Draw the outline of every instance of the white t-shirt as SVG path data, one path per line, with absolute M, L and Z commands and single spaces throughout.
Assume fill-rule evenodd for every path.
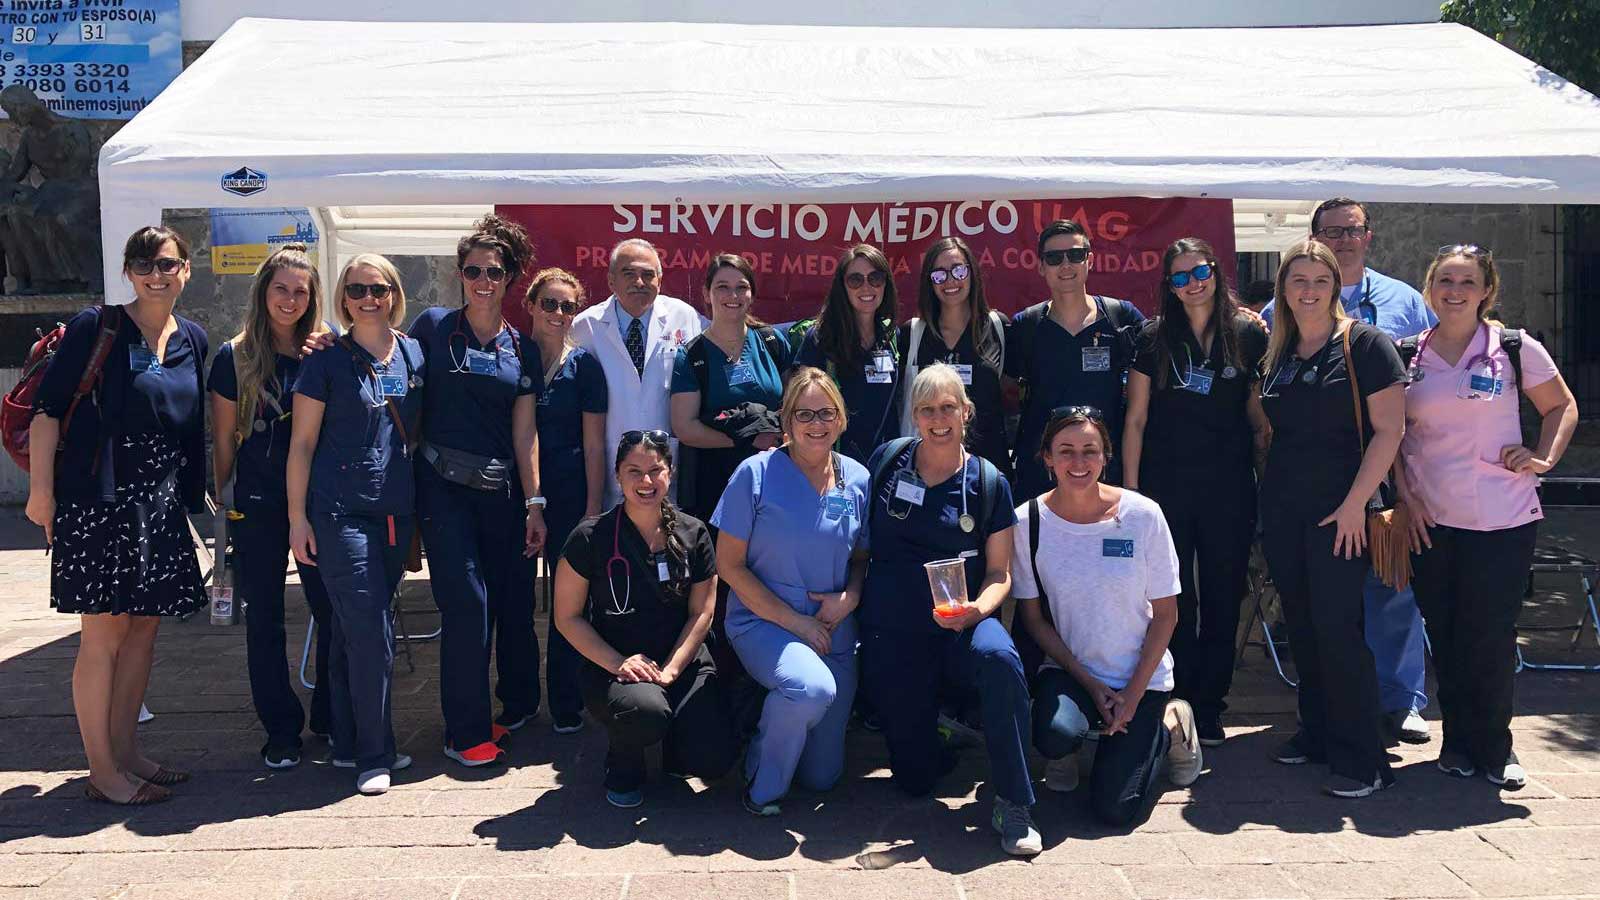
M 1180 588 L 1177 556 L 1166 520 L 1157 503 L 1133 491 L 1124 490 L 1115 519 L 1089 525 L 1066 522 L 1040 502 L 1041 528 L 1037 564 L 1057 632 L 1073 655 L 1092 675 L 1113 689 L 1124 688 L 1136 669 L 1153 614 L 1151 601 L 1179 594 Z M 1018 524 L 1013 531 L 1012 594 L 1019 598 L 1039 598 L 1030 558 L 1028 505 L 1017 507 Z M 1174 685 L 1172 655 L 1167 651 L 1147 684 L 1150 690 L 1171 691 Z M 1046 656 L 1044 667 L 1061 668 Z

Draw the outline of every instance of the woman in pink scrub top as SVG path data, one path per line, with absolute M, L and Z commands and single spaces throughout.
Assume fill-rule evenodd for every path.
M 1537 522 L 1543 516 L 1536 490 L 1540 475 L 1553 467 L 1566 449 L 1578 418 L 1576 401 L 1542 344 L 1525 335 L 1521 337 L 1520 372 L 1507 353 L 1501 324 L 1488 318 L 1501 284 L 1491 253 L 1472 244 L 1441 248 L 1426 273 L 1424 296 L 1440 322 L 1417 339 L 1406 396 L 1406 429 L 1400 455 L 1400 494 L 1410 510 L 1415 592 L 1431 640 L 1445 730 L 1438 766 L 1445 773 L 1468 778 L 1482 770 L 1489 781 L 1510 791 L 1523 787 L 1527 778 L 1512 749 L 1511 731 L 1516 623 L 1535 546 Z M 1535 447 L 1524 446 L 1519 415 L 1519 389 L 1538 411 L 1543 423 Z

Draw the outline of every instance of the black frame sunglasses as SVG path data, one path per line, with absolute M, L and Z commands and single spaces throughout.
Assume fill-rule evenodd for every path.
M 344 288 L 344 294 L 347 299 L 354 300 L 361 300 L 369 295 L 376 300 L 383 300 L 394 290 L 394 286 L 386 283 L 345 283 Z
M 1103 412 L 1097 407 L 1089 405 L 1068 405 L 1054 408 L 1051 412 L 1048 420 L 1047 426 L 1064 419 L 1080 417 L 1101 423 L 1105 422 Z
M 641 443 L 648 443 L 656 446 L 669 447 L 670 436 L 666 431 L 657 429 L 645 430 L 636 429 L 623 432 L 619 441 L 619 445 L 628 446 Z
M 845 275 L 844 282 L 848 288 L 858 289 L 868 284 L 874 287 L 883 287 L 887 281 L 887 275 L 878 269 L 866 274 L 858 272 Z
M 1081 264 L 1086 262 L 1092 250 L 1086 246 L 1048 250 L 1041 252 L 1040 257 L 1045 265 L 1053 267 L 1061 265 L 1064 261 L 1073 264 Z
M 146 276 L 157 270 L 162 274 L 167 275 L 175 274 L 182 269 L 187 260 L 174 257 L 159 257 L 154 259 L 148 258 L 133 258 L 128 261 L 128 270 L 136 275 Z
M 491 283 L 498 283 L 504 280 L 508 273 L 505 268 L 498 266 L 490 266 L 484 267 L 476 265 L 467 265 L 460 268 L 461 275 L 468 281 L 475 281 L 486 275 Z

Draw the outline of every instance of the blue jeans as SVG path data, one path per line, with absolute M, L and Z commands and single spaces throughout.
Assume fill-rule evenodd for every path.
M 1381 711 L 1388 712 L 1422 710 L 1428 705 L 1423 621 L 1412 590 L 1396 591 L 1384 584 L 1375 572 L 1369 571 L 1364 588 L 1365 638 L 1373 656 L 1379 684 Z

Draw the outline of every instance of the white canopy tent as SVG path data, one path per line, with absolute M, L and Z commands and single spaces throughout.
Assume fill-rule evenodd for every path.
M 124 237 L 171 207 L 302 206 L 316 209 L 330 263 L 351 248 L 421 253 L 453 241 L 477 210 L 494 203 L 861 202 L 1120 196 L 1224 197 L 1297 202 L 1240 204 L 1237 212 L 1276 249 L 1298 235 L 1307 201 L 1343 194 L 1375 201 L 1506 203 L 1600 203 L 1600 101 L 1468 28 L 1445 24 L 1309 28 L 1170 30 L 970 29 L 640 24 L 353 23 L 242 19 L 102 149 L 100 167 L 109 303 L 132 299 L 117 271 Z M 223 176 L 245 167 L 264 176 L 259 190 L 244 197 L 223 191 Z

